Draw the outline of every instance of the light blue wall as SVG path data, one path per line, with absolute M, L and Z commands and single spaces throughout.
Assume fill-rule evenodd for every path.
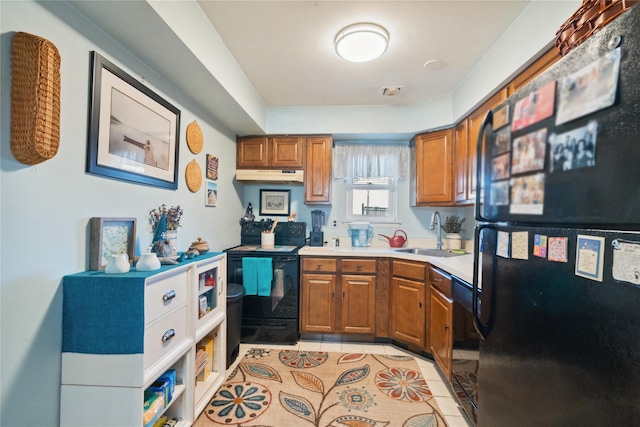
M 311 230 L 311 211 L 317 209 L 326 212 L 327 224 L 323 229 L 326 241 L 330 241 L 331 237 L 347 237 L 347 228 L 342 223 L 346 216 L 346 191 L 344 181 L 340 179 L 332 181 L 332 206 L 310 206 L 304 205 L 304 191 L 301 185 L 285 186 L 281 185 L 257 184 L 246 185 L 244 195 L 244 207 L 252 203 L 254 213 L 258 220 L 262 218 L 259 213 L 260 189 L 290 189 L 291 211 L 297 214 L 296 221 L 307 222 L 307 230 Z M 472 238 L 474 224 L 472 207 L 444 208 L 410 207 L 409 181 L 399 181 L 397 189 L 398 224 L 384 226 L 374 225 L 374 233 L 388 234 L 398 228 L 404 230 L 410 238 L 418 238 L 422 239 L 429 238 L 436 239 L 435 231 L 429 229 L 429 222 L 432 214 L 436 209 L 441 213 L 443 220 L 447 215 L 456 214 L 462 217 L 466 218 L 465 227 L 469 232 L 464 239 Z M 339 229 L 332 229 L 330 225 L 332 219 L 339 220 Z
M 139 248 L 148 245 L 151 235 L 147 219 L 148 211 L 161 203 L 184 207 L 183 227 L 179 231 L 179 249 L 185 250 L 198 236 L 208 241 L 214 251 L 239 244 L 239 219 L 242 213 L 242 186 L 233 182 L 235 166 L 235 137 L 214 126 L 215 121 L 167 82 L 63 2 L 4 1 L 0 2 L 1 21 L 0 116 L 0 188 L 1 192 L 0 225 L 1 399 L 0 426 L 56 426 L 59 418 L 61 364 L 62 276 L 88 268 L 88 222 L 91 217 L 137 217 Z M 170 102 L 182 111 L 180 136 L 179 189 L 175 191 L 128 183 L 87 174 L 85 170 L 90 63 L 91 50 L 96 50 Z M 61 138 L 59 151 L 54 158 L 35 166 L 19 164 L 10 151 L 11 42 L 14 31 L 24 31 L 47 38 L 58 48 L 61 56 Z M 186 188 L 184 174 L 186 164 L 194 158 L 204 167 L 207 152 L 220 158 L 219 207 L 204 207 L 204 188 L 193 194 Z M 196 119 L 204 133 L 204 149 L 196 156 L 186 147 L 185 128 Z

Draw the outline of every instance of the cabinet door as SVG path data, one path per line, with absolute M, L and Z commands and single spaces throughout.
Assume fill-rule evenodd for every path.
M 323 332 L 330 333 L 335 331 L 335 298 L 336 276 L 323 274 L 304 274 L 302 277 L 301 300 L 300 314 L 301 322 L 300 328 L 302 332 Z
M 529 66 L 509 83 L 508 88 L 508 96 L 512 95 L 523 88 L 527 84 L 545 70 L 561 58 L 558 49 L 554 46 L 548 51 Z
M 342 313 L 341 331 L 348 333 L 362 333 L 373 334 L 375 322 L 375 282 L 376 276 L 364 275 L 342 275 L 342 303 L 341 307 Z
M 414 344 L 424 348 L 425 338 L 425 286 L 423 282 L 413 281 L 395 277 L 392 280 L 392 300 L 391 319 L 392 337 L 409 344 Z
M 430 309 L 431 316 L 430 321 L 430 349 L 433 356 L 436 361 L 449 380 L 451 379 L 452 356 L 452 340 L 453 330 L 452 326 L 453 300 L 446 296 L 433 286 L 431 286 Z
M 310 205 L 331 205 L 331 199 L 332 156 L 332 137 L 308 137 L 306 143 L 306 160 L 304 182 L 304 203 Z
M 269 166 L 268 157 L 268 137 L 249 137 L 238 140 L 237 147 L 237 151 L 236 166 L 239 168 L 265 168 Z
M 454 184 L 453 188 L 454 194 L 454 198 L 457 203 L 463 203 L 469 200 L 469 188 L 468 173 L 469 162 L 468 139 L 468 120 L 465 119 L 455 127 L 453 143 L 454 145 L 453 151 L 454 167 L 453 176 L 454 174 Z
M 294 137 L 273 137 L 271 143 L 271 159 L 270 166 L 277 168 L 302 169 L 303 165 L 304 138 Z
M 445 204 L 453 202 L 452 179 L 452 135 L 451 130 L 444 130 L 418 135 L 415 140 L 415 196 L 416 205 L 423 205 L 432 203 L 439 204 Z
M 469 123 L 468 146 L 469 154 L 468 179 L 468 199 L 475 199 L 478 185 L 476 177 L 477 173 L 477 145 L 480 128 L 483 120 L 487 112 L 497 106 L 507 98 L 507 89 L 504 88 L 493 96 L 469 116 Z

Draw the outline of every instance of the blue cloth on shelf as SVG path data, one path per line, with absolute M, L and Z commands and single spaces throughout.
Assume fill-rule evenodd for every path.
M 271 283 L 273 279 L 272 258 L 264 257 L 243 257 L 242 261 L 243 277 L 243 286 L 245 289 L 245 295 L 270 296 L 271 290 Z
M 258 296 L 271 296 L 271 286 L 273 278 L 272 258 L 263 257 L 258 259 L 257 267 L 258 273 Z

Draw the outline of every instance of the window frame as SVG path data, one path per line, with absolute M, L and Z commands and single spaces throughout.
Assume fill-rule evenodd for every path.
M 380 223 L 397 223 L 397 180 L 389 177 L 385 178 L 377 178 L 361 177 L 359 178 L 345 179 L 346 197 L 346 217 L 347 221 L 362 221 Z M 354 194 L 354 190 L 364 190 L 363 189 L 388 190 L 388 199 L 387 197 L 388 206 L 386 215 L 359 215 L 353 213 Z M 379 181 L 385 181 L 384 183 Z

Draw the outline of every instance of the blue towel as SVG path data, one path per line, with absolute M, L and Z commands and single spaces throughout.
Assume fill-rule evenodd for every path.
M 245 295 L 257 295 L 257 262 L 258 258 L 244 257 L 242 259 L 242 266 L 243 286 L 245 289 Z
M 272 258 L 260 257 L 257 261 L 257 280 L 258 296 L 271 296 L 271 288 L 273 277 Z

